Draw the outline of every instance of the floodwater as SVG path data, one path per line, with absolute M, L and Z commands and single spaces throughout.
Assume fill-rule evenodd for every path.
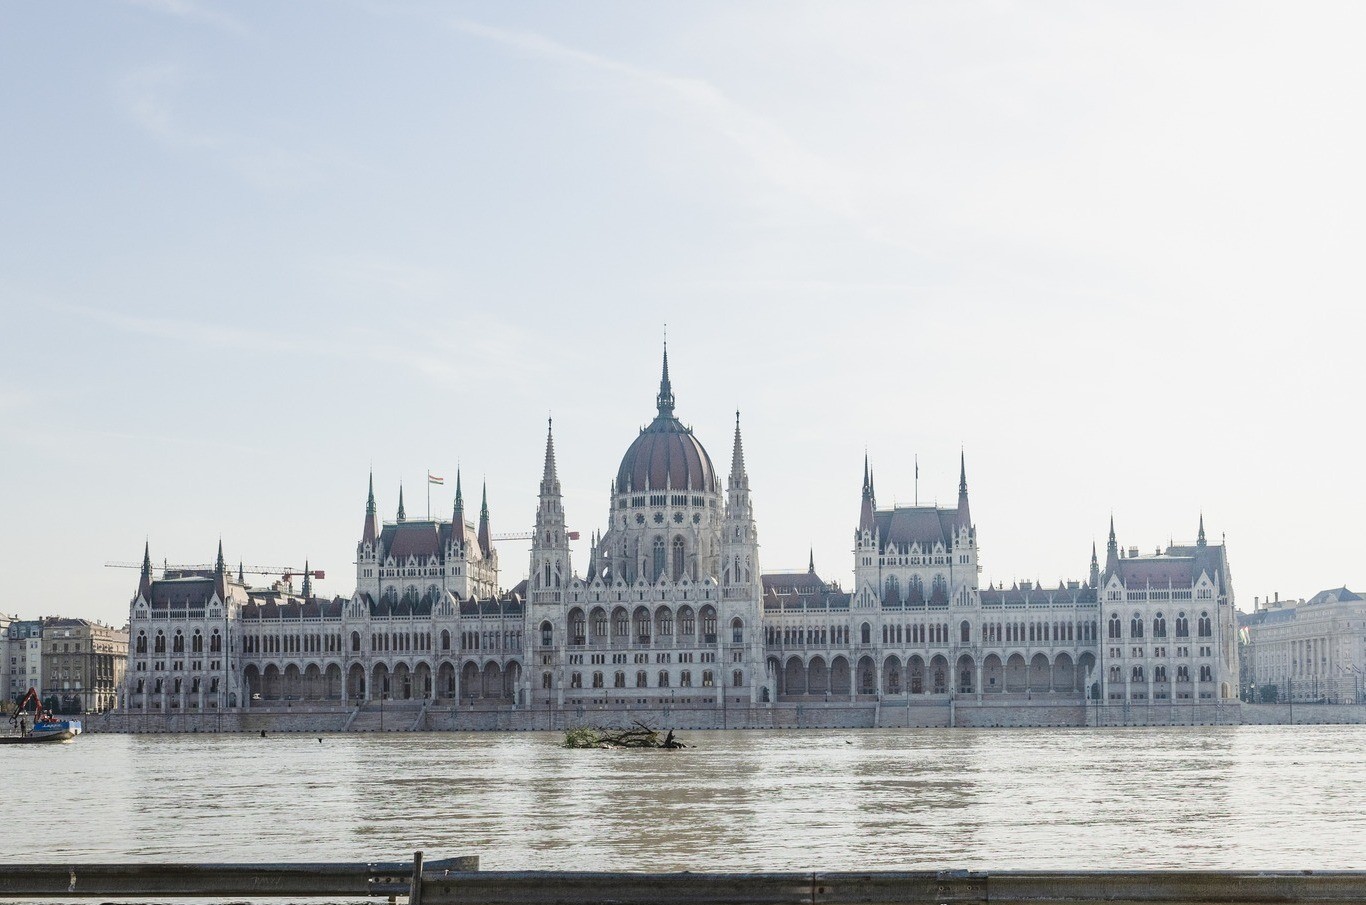
M 429 859 L 476 853 L 484 869 L 723 870 L 1257 868 L 1301 869 L 1360 868 L 1366 861 L 1366 727 L 1270 726 L 1092 730 L 904 730 L 683 733 L 697 747 L 684 751 L 565 750 L 558 734 L 278 735 L 83 736 L 71 745 L 0 748 L 8 783 L 0 802 L 0 851 L 6 863 L 74 860 L 275 861 L 402 860 L 421 848 Z

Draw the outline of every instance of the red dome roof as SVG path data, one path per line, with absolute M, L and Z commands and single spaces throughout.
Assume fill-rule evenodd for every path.
M 616 480 L 617 493 L 685 489 L 716 492 L 718 487 L 712 462 L 704 448 L 691 431 L 675 418 L 662 414 L 643 430 L 624 455 Z

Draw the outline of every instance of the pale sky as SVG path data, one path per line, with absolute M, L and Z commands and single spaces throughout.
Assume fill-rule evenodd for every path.
M 579 569 L 585 569 L 588 532 L 605 526 L 610 480 L 638 428 L 651 419 L 665 322 L 678 409 L 726 475 L 734 410 L 740 408 L 765 570 L 804 568 L 811 547 L 821 575 L 849 583 L 864 449 L 875 468 L 880 505 L 912 503 L 918 454 L 921 503 L 953 503 L 963 449 L 987 582 L 1081 578 L 1113 512 L 1122 546 L 1192 541 L 1201 511 L 1213 540 L 1226 534 L 1240 608 L 1262 595 L 1303 596 L 1344 583 L 1362 590 L 1361 348 L 1366 194 L 1366 7 L 1352 3 L 239 3 L 145 2 L 0 5 L 0 474 L 0 568 L 10 613 L 76 615 L 122 624 L 138 576 L 102 563 L 140 558 L 145 537 L 157 562 L 210 562 L 220 537 L 231 562 L 325 568 L 321 591 L 349 596 L 371 465 L 384 518 L 392 518 L 402 480 L 409 514 L 425 513 L 425 471 L 444 476 L 431 510 L 448 518 L 457 464 L 470 500 L 486 478 L 495 533 L 530 528 L 549 413 Z M 501 545 L 504 586 L 525 576 L 525 546 Z

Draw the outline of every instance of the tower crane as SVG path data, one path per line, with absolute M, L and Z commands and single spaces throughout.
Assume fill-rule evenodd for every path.
M 304 570 L 291 566 L 243 566 L 240 570 L 243 574 L 264 575 L 278 575 L 288 583 L 296 576 L 305 576 L 315 579 L 325 579 L 325 570 L 315 569 Z M 215 564 L 173 564 L 163 561 L 163 571 L 179 571 L 183 572 L 204 571 L 213 571 Z M 140 569 L 143 564 L 138 562 L 109 561 L 103 564 L 108 568 L 127 568 Z

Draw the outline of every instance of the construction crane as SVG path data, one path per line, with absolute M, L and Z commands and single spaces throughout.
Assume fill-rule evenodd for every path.
M 240 570 L 243 574 L 262 575 L 278 575 L 288 583 L 296 576 L 306 576 L 315 579 L 325 579 L 325 570 L 304 570 L 289 566 L 244 566 Z M 210 571 L 215 568 L 215 564 L 173 564 L 163 561 L 163 572 L 170 571 L 190 572 L 197 571 Z M 110 561 L 103 565 L 108 568 L 128 568 L 141 569 L 142 563 L 137 562 L 124 562 Z M 228 572 L 234 571 L 229 567 Z
M 534 538 L 535 532 L 530 531 L 523 532 L 496 534 L 492 535 L 492 541 L 506 541 L 529 540 Z M 579 532 L 575 531 L 565 532 L 569 540 L 578 540 L 580 536 Z

